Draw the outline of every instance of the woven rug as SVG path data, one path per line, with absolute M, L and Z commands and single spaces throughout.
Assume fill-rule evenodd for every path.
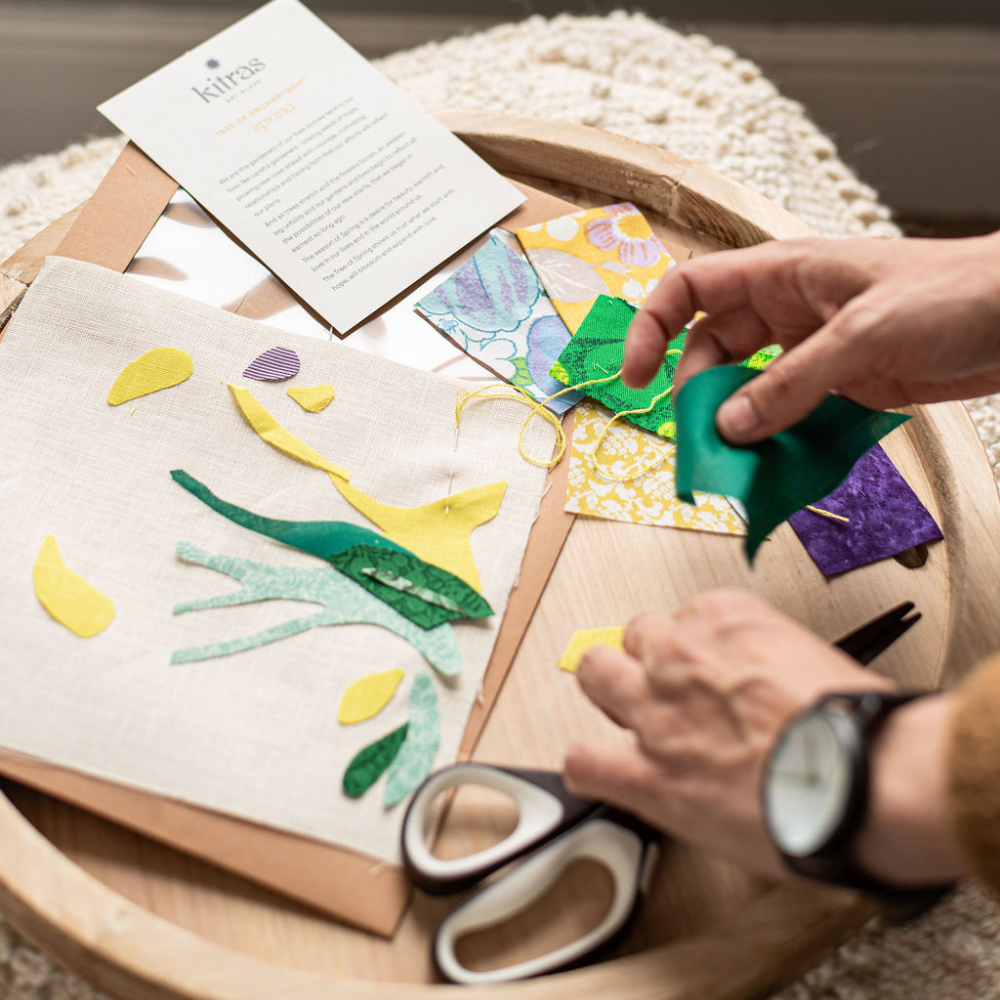
M 604 17 L 534 18 L 387 57 L 377 64 L 400 86 L 426 107 L 479 107 L 581 123 L 616 132 L 696 160 L 750 186 L 801 218 L 826 237 L 896 237 L 901 235 L 875 193 L 839 159 L 834 144 L 814 127 L 800 105 L 783 97 L 754 64 L 700 35 L 682 36 L 642 16 L 617 13 Z M 874 923 L 777 996 L 787 1000 L 1000 1000 L 1000 906 L 975 886 L 966 885 L 925 918 L 906 927 L 884 930 Z M 0 261 L 92 192 L 121 148 L 121 139 L 100 139 L 0 169 Z M 0 1000 L 92 1000 L 99 995 L 78 978 L 54 965 L 0 920 Z M 1000 477 L 1000 396 L 968 403 L 994 469 Z

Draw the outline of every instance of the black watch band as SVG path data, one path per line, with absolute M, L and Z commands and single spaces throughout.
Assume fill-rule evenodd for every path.
M 867 815 L 870 787 L 870 768 L 869 747 L 893 711 L 925 695 L 913 692 L 902 693 L 866 691 L 831 694 L 819 699 L 808 712 L 839 712 L 847 718 L 857 733 L 859 750 L 849 802 L 841 822 L 821 848 L 809 855 L 797 855 L 781 852 L 787 866 L 795 873 L 813 879 L 857 890 L 875 899 L 889 920 L 909 920 L 926 911 L 951 889 L 952 883 L 908 888 L 891 885 L 867 874 L 856 861 L 855 842 Z

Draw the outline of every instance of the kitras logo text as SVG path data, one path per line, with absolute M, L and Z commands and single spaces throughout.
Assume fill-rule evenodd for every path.
M 238 66 L 230 72 L 218 74 L 214 77 L 207 77 L 204 85 L 194 86 L 190 88 L 205 104 L 234 95 L 237 91 L 247 89 L 240 85 L 252 80 L 266 68 L 266 64 L 258 57 L 254 57 L 244 64 Z M 215 59 L 207 61 L 208 68 L 216 68 L 219 64 Z

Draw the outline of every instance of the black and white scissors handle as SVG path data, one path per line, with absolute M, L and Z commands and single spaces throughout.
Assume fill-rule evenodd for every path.
M 510 862 L 528 853 L 542 842 L 553 838 L 599 808 L 600 803 L 571 794 L 565 787 L 559 775 L 551 771 L 505 768 L 468 763 L 447 767 L 429 776 L 413 795 L 404 818 L 402 830 L 402 852 L 404 864 L 413 883 L 424 891 L 436 895 L 457 893 L 470 887 Z M 469 784 L 482 786 L 505 794 L 517 804 L 519 815 L 517 827 L 507 838 L 484 850 L 458 859 L 440 860 L 431 851 L 427 836 L 434 818 L 433 807 L 440 796 L 458 787 Z
M 451 982 L 473 985 L 511 981 L 551 972 L 576 964 L 623 933 L 646 891 L 658 857 L 662 835 L 634 818 L 603 804 L 569 794 L 555 772 L 506 769 L 467 763 L 444 769 L 427 779 L 414 796 L 403 823 L 403 859 L 416 885 L 435 893 L 460 892 L 511 862 L 535 852 L 453 911 L 440 925 L 433 942 L 433 958 L 441 974 Z M 462 965 L 456 954 L 456 943 L 463 935 L 497 925 L 526 910 L 547 893 L 571 864 L 581 859 L 593 859 L 610 872 L 615 890 L 610 909 L 598 926 L 582 937 L 541 957 L 487 972 L 476 972 Z M 444 792 L 464 784 L 478 784 L 507 794 L 519 805 L 519 825 L 503 842 L 461 859 L 443 860 L 432 855 L 427 836 L 433 802 Z

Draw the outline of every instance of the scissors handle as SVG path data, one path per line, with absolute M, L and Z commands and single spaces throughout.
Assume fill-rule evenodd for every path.
M 552 839 L 600 807 L 599 803 L 569 793 L 557 772 L 537 770 L 505 768 L 469 763 L 445 768 L 428 777 L 412 797 L 402 824 L 402 853 L 404 864 L 414 884 L 429 894 L 440 895 L 463 891 L 510 862 L 526 854 L 544 841 Z M 441 859 L 432 854 L 427 838 L 434 821 L 434 805 L 441 795 L 457 787 L 470 784 L 483 786 L 506 794 L 517 804 L 519 812 L 518 826 L 507 838 L 484 850 L 458 859 Z
M 645 825 L 609 807 L 603 807 L 528 857 L 524 862 L 471 897 L 440 924 L 433 943 L 433 957 L 439 972 L 450 982 L 468 985 L 485 985 L 527 978 L 575 966 L 614 943 L 626 930 L 645 897 L 658 857 L 662 836 Z M 472 971 L 458 960 L 455 941 L 467 934 L 496 925 L 524 911 L 547 893 L 571 864 L 580 859 L 593 859 L 612 875 L 614 893 L 610 908 L 599 925 L 579 938 L 544 955 L 517 964 L 486 971 Z

